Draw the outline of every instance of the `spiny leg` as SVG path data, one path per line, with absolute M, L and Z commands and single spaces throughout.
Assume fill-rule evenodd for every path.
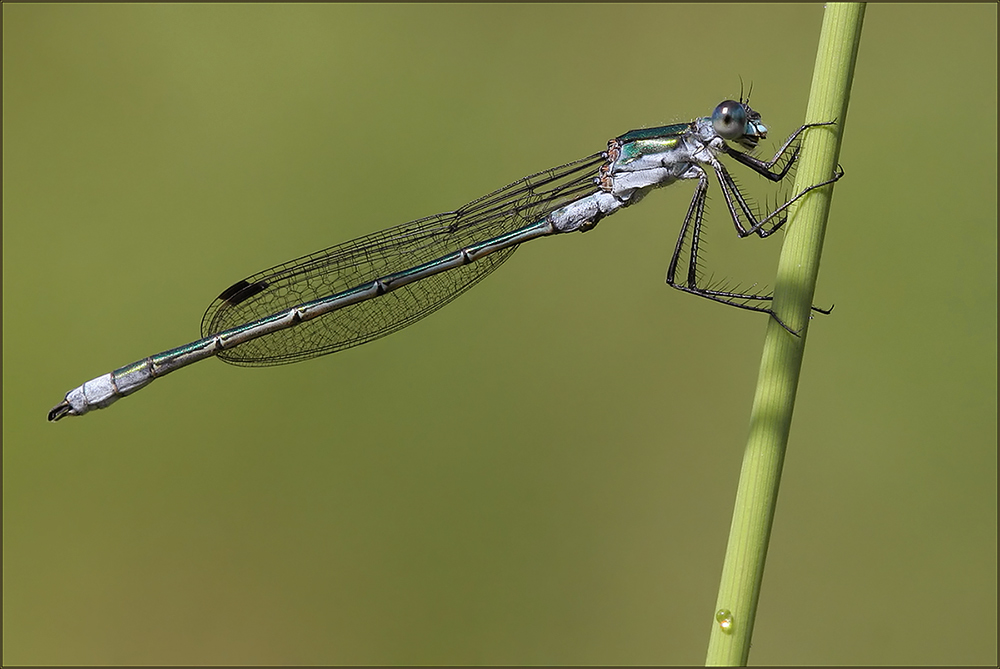
M 699 182 L 681 228 L 667 272 L 666 283 L 672 287 L 701 297 L 742 309 L 766 313 L 776 320 L 780 325 L 794 335 L 799 334 L 780 319 L 769 307 L 747 304 L 748 301 L 770 301 L 772 296 L 745 294 L 713 290 L 697 286 L 697 272 L 702 223 L 708 187 L 708 178 L 703 172 L 699 177 Z M 688 235 L 691 237 L 686 281 L 680 282 L 675 279 L 679 261 Z
M 763 238 L 778 230 L 785 223 L 787 216 L 778 216 L 798 199 L 811 190 L 838 180 L 844 174 L 840 168 L 833 178 L 805 189 L 758 221 L 735 181 L 721 163 L 715 163 L 714 168 L 739 236 L 744 237 L 754 233 Z M 725 153 L 762 176 L 774 182 L 780 182 L 788 175 L 797 160 L 800 148 L 798 139 L 801 134 L 811 128 L 834 125 L 835 121 L 804 124 L 788 137 L 769 162 L 764 161 L 726 145 Z M 737 204 L 750 226 L 744 226 L 736 209 Z M 781 161 L 785 162 L 780 170 L 776 172 L 771 169 Z M 766 231 L 764 226 L 777 216 L 777 221 Z
M 751 207 L 733 178 L 722 164 L 718 163 L 714 167 L 716 176 L 722 189 L 722 194 L 726 201 L 726 206 L 736 228 L 736 234 L 741 238 L 755 234 L 760 237 L 768 237 L 783 226 L 788 217 L 784 212 L 804 195 L 808 192 L 837 181 L 845 174 L 838 164 L 837 170 L 831 178 L 803 189 L 789 200 L 758 220 Z M 776 218 L 778 219 L 768 229 L 763 227 Z M 748 225 L 744 226 L 742 218 L 745 217 Z
M 762 238 L 767 237 L 782 227 L 787 217 L 782 216 L 767 230 L 762 227 L 785 207 L 779 208 L 759 221 L 733 178 L 721 163 L 717 163 L 714 168 L 718 180 L 729 212 L 739 237 L 744 238 L 752 234 L 756 234 Z M 743 223 L 743 216 L 750 225 L 746 228 Z
M 759 221 L 749 206 L 735 181 L 721 164 L 716 164 L 714 167 L 730 212 L 737 229 L 737 233 L 741 238 L 755 233 L 762 238 L 768 236 L 785 224 L 786 216 L 781 216 L 767 231 L 763 227 L 800 197 L 810 190 L 837 180 L 843 175 L 841 171 L 833 179 L 813 186 L 804 190 Z M 799 155 L 798 137 L 809 128 L 834 125 L 835 121 L 803 125 L 788 137 L 769 162 L 763 161 L 751 155 L 739 151 L 727 145 L 725 153 L 762 176 L 774 182 L 780 182 L 789 174 Z M 737 204 L 749 223 L 749 228 L 744 227 L 736 210 Z M 776 172 L 771 169 L 776 165 L 784 160 L 782 168 Z
M 783 226 L 787 219 L 786 210 L 794 203 L 808 193 L 816 189 L 837 182 L 844 174 L 843 169 L 838 165 L 837 170 L 831 178 L 807 187 L 779 206 L 758 220 L 733 179 L 721 164 L 715 167 L 716 174 L 723 192 L 730 213 L 736 226 L 738 236 L 742 238 L 754 233 L 763 238 L 770 235 Z M 750 226 L 745 228 L 733 203 L 734 198 Z M 778 220 L 765 230 L 764 226 L 776 218 Z
M 668 268 L 666 280 L 669 286 L 683 290 L 683 285 L 696 286 L 696 272 L 701 223 L 703 216 L 708 183 L 706 175 L 699 169 L 699 178 L 697 187 L 680 230 Z M 678 264 L 692 221 L 694 221 L 692 234 L 691 253 L 689 258 L 688 275 L 686 284 L 679 284 L 675 281 L 675 277 Z
M 786 210 L 808 192 L 837 181 L 844 175 L 843 169 L 838 165 L 837 170 L 832 178 L 806 188 L 758 221 L 735 182 L 720 163 L 716 171 L 730 213 L 736 226 L 738 236 L 742 238 L 754 233 L 763 238 L 770 235 L 782 227 L 787 220 Z M 734 299 L 759 300 L 772 300 L 772 295 L 752 295 L 704 289 L 705 292 Z M 748 229 L 744 228 L 732 200 L 737 202 L 741 211 L 753 225 Z M 833 310 L 812 306 L 812 310 L 828 315 Z M 766 231 L 762 227 L 777 216 L 778 220 Z
M 767 313 L 786 330 L 797 337 L 799 332 L 791 328 L 768 306 L 755 306 L 747 302 L 770 302 L 774 297 L 769 294 L 753 294 L 711 289 L 698 286 L 697 271 L 700 260 L 701 231 L 708 188 L 708 177 L 702 172 L 699 176 L 699 182 L 682 225 L 668 268 L 666 282 L 673 288 L 742 309 Z M 733 193 L 727 192 L 727 182 L 717 172 L 730 212 L 741 238 L 756 233 L 765 238 L 783 225 L 787 217 L 784 216 L 766 232 L 761 227 L 806 193 L 814 189 L 838 180 L 844 173 L 838 166 L 838 173 L 831 179 L 807 188 L 759 222 L 756 219 L 732 178 L 723 170 Z M 676 280 L 677 270 L 685 242 L 690 234 L 690 247 L 686 280 L 682 283 Z M 748 229 L 742 226 L 735 208 L 734 198 L 742 211 L 754 225 Z M 813 310 L 827 315 L 831 310 L 813 306 Z

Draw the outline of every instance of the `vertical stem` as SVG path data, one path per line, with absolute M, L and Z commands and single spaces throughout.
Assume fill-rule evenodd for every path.
M 742 665 L 747 663 L 770 533 L 790 426 L 833 186 L 813 190 L 801 200 L 791 217 L 779 262 L 772 307 L 790 327 L 801 328 L 801 337 L 792 336 L 773 320 L 769 321 L 751 416 L 750 429 L 737 495 L 706 663 L 710 665 Z M 836 170 L 863 19 L 864 4 L 830 3 L 825 11 L 807 112 L 807 122 L 838 121 L 838 125 L 808 130 L 804 139 L 794 193 L 830 178 Z

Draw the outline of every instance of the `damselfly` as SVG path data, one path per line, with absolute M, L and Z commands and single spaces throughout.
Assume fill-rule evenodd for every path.
M 720 102 L 711 116 L 684 123 L 631 131 L 608 142 L 608 150 L 520 179 L 459 209 L 389 228 L 276 266 L 233 284 L 211 303 L 202 321 L 202 339 L 143 359 L 76 387 L 47 415 L 51 421 L 105 407 L 170 372 L 213 355 L 241 366 L 268 366 L 301 361 L 371 341 L 405 327 L 452 301 L 502 264 L 521 243 L 544 236 L 592 229 L 601 219 L 641 200 L 651 190 L 684 179 L 698 182 L 667 270 L 667 284 L 683 291 L 740 308 L 767 313 L 792 334 L 796 333 L 770 309 L 770 295 L 726 291 L 698 285 L 699 245 L 710 172 L 715 174 L 738 236 L 768 237 L 785 223 L 790 205 L 812 190 L 833 183 L 844 174 L 839 168 L 831 178 L 806 188 L 769 212 L 758 216 L 718 157 L 726 155 L 775 183 L 786 177 L 798 157 L 800 135 L 810 128 L 833 125 L 834 121 L 802 125 L 767 162 L 749 154 L 768 133 L 760 115 L 741 100 Z M 688 268 L 684 277 L 676 274 L 683 254 Z

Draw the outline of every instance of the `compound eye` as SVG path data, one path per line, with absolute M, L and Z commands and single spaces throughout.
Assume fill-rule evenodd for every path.
M 719 104 L 713 112 L 712 117 L 713 128 L 723 139 L 734 140 L 744 135 L 746 131 L 747 114 L 743 105 L 736 101 L 726 100 Z

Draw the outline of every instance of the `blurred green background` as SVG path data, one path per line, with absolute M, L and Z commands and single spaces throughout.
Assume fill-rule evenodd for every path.
M 823 9 L 822 5 L 49 5 L 4 5 L 3 418 L 4 664 L 594 664 L 700 664 L 705 657 L 766 319 L 681 294 L 664 286 L 665 266 L 694 186 L 679 184 L 581 234 L 532 242 L 469 295 L 402 333 L 334 356 L 285 367 L 246 370 L 207 360 L 95 415 L 48 424 L 44 415 L 72 387 L 121 365 L 195 339 L 204 308 L 224 287 L 255 271 L 355 236 L 455 207 L 529 173 L 603 150 L 609 138 L 634 128 L 691 120 L 753 82 L 753 102 L 772 131 L 761 152 L 772 150 L 803 121 Z M 841 156 L 848 175 L 836 188 L 816 302 L 838 307 L 812 324 L 750 660 L 755 664 L 996 664 L 996 367 L 997 5 L 870 5 Z M 715 189 L 707 267 L 716 277 L 765 284 L 773 277 L 780 239 L 735 241 Z

